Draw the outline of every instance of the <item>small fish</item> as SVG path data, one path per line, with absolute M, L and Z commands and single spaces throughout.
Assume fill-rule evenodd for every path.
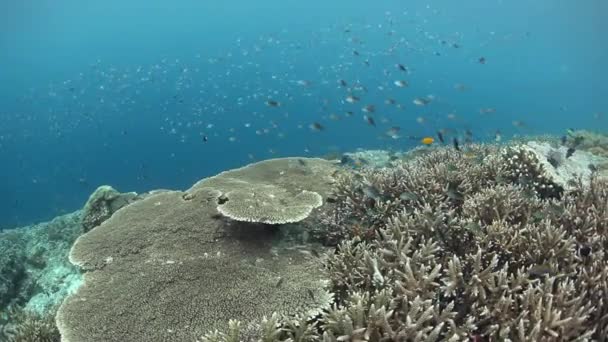
M 371 116 L 365 115 L 363 116 L 365 117 L 363 117 L 366 122 L 370 125 L 376 127 L 376 124 L 374 120 Z
M 346 116 L 350 117 L 354 115 L 355 114 L 351 111 L 346 111 L 345 114 Z
M 284 278 L 280 277 L 279 278 L 278 282 L 277 282 L 275 287 L 278 288 L 283 284 L 284 280 Z
M 457 138 L 455 136 L 453 139 L 453 144 L 454 148 L 458 151 L 460 151 L 459 143 Z
M 392 99 L 393 98 L 389 98 L 385 100 L 384 103 L 388 105 L 392 105 L 396 104 L 396 100 Z
M 374 186 L 370 184 L 365 184 L 361 189 L 361 190 L 365 196 L 371 198 L 375 200 L 381 199 L 381 194 L 379 190 Z
M 273 100 L 267 100 L 266 103 L 267 106 L 274 107 L 279 107 L 281 105 L 280 102 Z
M 355 103 L 359 101 L 360 99 L 357 97 L 352 95 L 348 95 L 345 99 L 346 102 L 351 103 Z
M 524 127 L 525 125 L 523 121 L 517 120 L 513 120 L 515 121 L 512 121 L 513 126 L 520 128 Z
M 412 192 L 406 191 L 407 192 L 403 192 L 399 197 L 401 200 L 408 201 L 418 201 L 419 197 L 419 196 Z
M 425 137 L 421 139 L 421 143 L 425 145 L 429 145 L 433 144 L 434 140 L 434 138 L 430 137 Z
M 314 293 L 312 290 L 313 289 L 307 289 L 307 292 L 309 296 L 312 299 L 310 300 L 315 300 Z
M 536 278 L 541 277 L 545 275 L 550 275 L 552 272 L 552 268 L 547 264 L 539 264 L 541 265 L 536 265 L 531 267 L 528 271 L 528 273 L 531 277 Z
M 307 87 L 311 85 L 311 82 L 307 80 L 300 80 L 296 81 L 296 84 L 302 86 Z
M 445 143 L 445 141 L 443 135 L 441 131 L 437 131 L 437 136 L 439 140 L 441 143 Z
M 312 255 L 313 256 L 317 258 L 320 258 L 320 255 L 316 249 L 311 249 L 310 252 Z
M 415 101 L 411 101 L 417 106 L 425 106 L 431 102 L 427 99 L 420 97 L 418 97 L 413 100 Z
M 398 63 L 398 64 L 395 65 L 395 67 L 399 70 L 404 72 L 408 72 L 408 69 L 403 65 Z
M 468 222 L 463 228 L 475 235 L 481 235 L 483 231 L 482 230 L 481 226 L 478 223 L 474 222 Z
M 567 137 L 568 136 L 565 135 L 561 136 L 560 140 L 562 145 L 566 145 L 567 143 Z
M 459 191 L 458 190 L 458 185 L 454 183 L 449 183 L 448 186 L 446 194 L 447 194 L 448 198 L 449 198 L 456 201 L 461 201 L 464 199 L 464 195 Z
M 297 159 L 299 165 L 302 166 L 307 166 L 306 162 L 302 159 Z
M 371 113 L 375 112 L 375 106 L 373 105 L 367 105 L 362 108 L 362 111 L 366 113 Z
M 396 126 L 393 126 L 387 130 L 386 135 L 387 135 L 392 138 L 395 139 L 399 138 L 400 127 Z
M 501 142 L 502 138 L 501 132 L 498 129 L 495 133 L 495 139 L 493 139 L 497 142 Z
M 566 159 L 572 156 L 575 152 L 576 151 L 575 148 L 571 147 L 567 149 L 566 154 Z
M 394 81 L 395 86 L 403 88 L 404 87 L 408 87 L 408 85 L 409 85 L 407 81 L 401 80 L 398 80 Z
M 589 170 L 593 173 L 597 172 L 598 170 L 597 166 L 596 166 L 593 164 L 588 164 L 588 166 Z
M 206 142 L 204 143 L 208 142 L 208 136 L 204 135 L 202 137 L 203 142 Z
M 496 109 L 494 108 L 483 108 L 479 110 L 480 114 L 492 114 L 496 112 Z
M 324 130 L 324 126 L 317 122 L 314 122 L 309 126 L 311 130 L 316 131 L 322 131 Z
M 458 83 L 454 85 L 454 89 L 460 91 L 465 91 L 467 90 L 467 86 L 463 84 L 459 83 Z
M 348 85 L 346 81 L 342 79 L 341 78 L 338 82 L 340 86 L 345 87 L 349 86 Z
M 479 63 L 481 64 L 485 64 L 486 62 L 486 58 L 484 57 L 480 57 L 478 60 Z

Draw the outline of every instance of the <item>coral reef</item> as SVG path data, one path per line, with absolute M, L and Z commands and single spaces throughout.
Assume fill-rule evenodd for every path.
M 533 181 L 545 173 L 536 155 L 521 147 L 472 146 L 468 151 L 437 150 L 391 169 L 381 170 L 364 169 L 339 180 L 334 198 L 334 212 L 324 212 L 327 231 L 338 238 L 337 252 L 328 254 L 324 263 L 329 274 L 337 303 L 315 320 L 307 322 L 280 321 L 266 341 L 283 341 L 299 332 L 307 340 L 336 341 L 540 341 L 605 340 L 608 333 L 608 184 L 593 173 L 586 183 L 579 177 L 559 193 L 538 191 L 540 184 L 556 184 L 547 178 L 535 185 Z M 205 334 L 205 341 L 233 341 L 239 323 L 232 321 L 226 333 Z M 245 333 L 240 340 L 248 340 Z
M 110 217 L 115 211 L 132 202 L 138 198 L 137 194 L 133 192 L 125 193 L 121 193 L 110 186 L 104 185 L 97 188 L 90 196 L 83 209 L 82 222 L 83 231 L 86 232 L 99 225 Z
M 0 315 L 0 341 L 13 342 L 59 342 L 61 337 L 54 321 L 55 309 L 53 308 L 42 314 L 34 313 L 19 307 L 12 307 L 6 315 Z
M 306 319 L 317 315 L 330 306 L 334 296 L 326 289 L 327 278 L 315 253 L 279 244 L 281 226 L 236 221 L 223 217 L 216 209 L 225 194 L 219 190 L 238 181 L 260 184 L 266 179 L 283 188 L 301 191 L 307 184 L 312 191 L 323 194 L 332 190 L 326 186 L 330 174 L 323 171 L 324 179 L 315 170 L 325 170 L 326 161 L 288 159 L 273 161 L 259 168 L 240 169 L 201 181 L 185 192 L 171 191 L 152 194 L 118 211 L 99 226 L 78 238 L 70 253 L 70 261 L 86 270 L 84 284 L 76 293 L 65 300 L 59 310 L 56 319 L 63 341 L 98 341 L 121 340 L 136 341 L 193 340 L 207 331 L 222 327 L 231 317 L 245 322 L 253 327 L 264 314 L 274 312 L 283 319 L 290 317 Z M 242 171 L 244 176 L 235 178 Z
M 80 219 L 80 212 L 57 217 L 52 221 L 7 231 L 0 234 L 0 311 L 5 310 L 10 306 L 23 305 L 27 310 L 40 314 L 47 312 L 50 308 L 56 305 L 80 283 L 80 277 L 78 269 L 69 263 L 67 256 L 69 249 L 81 230 Z
M 195 189 L 208 188 L 219 191 L 222 195 L 217 207 L 220 213 L 232 219 L 247 222 L 254 222 L 270 224 L 280 224 L 298 222 L 308 217 L 313 210 L 323 204 L 323 197 L 327 196 L 334 180 L 333 175 L 339 171 L 335 162 L 313 158 L 283 158 L 268 160 L 248 165 L 242 168 L 226 171 L 212 177 L 200 181 L 191 188 Z

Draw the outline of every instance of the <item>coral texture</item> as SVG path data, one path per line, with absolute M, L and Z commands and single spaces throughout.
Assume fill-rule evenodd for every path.
M 267 225 L 237 222 L 222 217 L 216 209 L 221 192 L 204 187 L 195 187 L 185 192 L 164 192 L 151 195 L 120 210 L 99 226 L 78 238 L 70 254 L 70 260 L 86 270 L 84 284 L 75 295 L 68 297 L 59 310 L 56 320 L 64 342 L 85 341 L 140 341 L 193 340 L 208 330 L 221 327 L 232 318 L 252 323 L 267 313 L 275 311 L 282 317 L 311 317 L 329 306 L 333 297 L 326 289 L 326 278 L 316 258 L 295 250 L 275 247 L 276 229 Z
M 566 189 L 546 189 L 554 180 L 543 177 L 543 167 L 537 156 L 520 147 L 471 146 L 470 150 L 462 152 L 441 149 L 391 169 L 381 171 L 368 169 L 340 179 L 334 198 L 334 212 L 325 212 L 326 230 L 340 239 L 336 252 L 324 258 L 337 303 L 313 322 L 282 321 L 266 341 L 284 341 L 298 333 L 308 340 L 341 341 L 604 341 L 608 333 L 608 183 L 592 174 L 586 183 L 580 177 Z M 209 341 L 232 341 L 239 322 L 232 322 L 227 333 L 204 336 Z
M 114 212 L 133 201 L 137 198 L 137 194 L 132 192 L 130 193 L 121 193 L 110 186 L 104 185 L 97 188 L 90 196 L 83 209 L 82 222 L 83 231 L 86 232 L 97 226 L 110 217 Z
M 280 224 L 298 222 L 303 220 L 309 216 L 313 210 L 323 204 L 323 198 L 329 194 L 334 179 L 333 175 L 339 171 L 335 162 L 313 158 L 284 158 L 268 160 L 248 165 L 242 168 L 223 172 L 215 176 L 199 181 L 192 189 L 208 188 L 216 190 L 222 194 L 217 207 L 219 212 L 232 219 L 247 222 L 255 222 L 271 224 Z

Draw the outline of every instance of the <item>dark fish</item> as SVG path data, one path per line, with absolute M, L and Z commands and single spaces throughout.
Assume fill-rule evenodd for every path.
M 575 148 L 571 147 L 567 149 L 566 155 L 566 159 L 570 157 L 574 154 L 575 150 Z
M 284 280 L 285 279 L 280 277 L 277 283 L 276 282 L 276 287 L 278 288 L 280 287 Z
M 460 151 L 459 143 L 457 138 L 455 136 L 453 139 L 453 144 L 454 148 L 458 151 Z
M 313 122 L 309 127 L 314 131 L 322 131 L 324 130 L 324 126 L 317 122 Z
M 484 57 L 480 57 L 478 60 L 479 63 L 481 64 L 485 64 L 486 62 L 486 58 Z
M 341 79 L 337 82 L 339 82 L 340 86 L 345 87 L 347 87 L 347 82 L 345 80 Z
M 267 100 L 266 102 L 266 106 L 267 105 L 271 107 L 276 107 L 280 106 L 280 103 L 278 101 L 272 100 Z
M 376 127 L 376 124 L 374 120 L 371 116 L 364 115 L 364 120 L 366 120 L 369 125 Z
M 566 145 L 567 141 L 567 136 L 565 135 L 564 134 L 561 138 L 561 143 L 562 145 Z
M 458 190 L 458 185 L 454 183 L 449 183 L 448 186 L 446 194 L 447 194 L 448 198 L 449 198 L 456 201 L 461 201 L 464 199 L 464 195 L 459 191 Z
M 297 159 L 297 160 L 299 164 L 299 165 L 304 166 L 306 166 L 307 165 L 305 161 L 302 159 Z
M 359 52 L 357 50 L 353 50 L 353 55 L 358 56 L 360 56 Z
M 312 299 L 310 300 L 315 300 L 314 293 L 312 290 L 313 289 L 307 289 L 307 292 L 309 296 Z
M 471 130 L 467 129 L 465 132 L 465 142 L 467 143 L 471 143 L 473 138 L 473 134 Z
M 327 197 L 326 200 L 327 203 L 336 203 L 337 200 L 335 198 L 331 197 Z
M 580 247 L 579 252 L 581 256 L 586 257 L 590 255 L 592 250 L 591 251 L 591 247 L 586 245 L 584 245 Z
M 401 71 L 406 72 L 409 70 L 403 65 L 398 63 L 398 64 L 395 65 L 397 69 L 399 69 Z
M 528 270 L 529 275 L 534 278 L 535 278 L 541 277 L 545 275 L 549 275 L 553 272 L 550 266 L 546 264 L 542 264 L 540 265 L 536 265 L 532 267 Z
M 547 160 L 554 168 L 558 168 L 560 163 L 559 162 L 555 157 L 551 156 L 549 156 L 548 158 L 547 156 Z
M 310 251 L 313 256 L 317 258 L 320 258 L 320 255 L 316 249 L 311 249 Z
M 440 131 L 437 131 L 437 136 L 439 140 L 441 143 L 445 143 L 445 141 L 443 135 Z
M 598 170 L 597 166 L 596 166 L 593 164 L 589 164 L 588 167 L 591 172 L 597 172 Z
M 203 135 L 202 138 L 203 142 L 208 142 L 208 137 L 205 135 Z

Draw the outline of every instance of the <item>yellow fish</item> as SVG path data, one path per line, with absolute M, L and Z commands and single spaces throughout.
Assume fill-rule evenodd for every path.
M 433 143 L 434 142 L 434 138 L 432 137 L 425 137 L 420 141 L 425 145 L 429 145 Z

